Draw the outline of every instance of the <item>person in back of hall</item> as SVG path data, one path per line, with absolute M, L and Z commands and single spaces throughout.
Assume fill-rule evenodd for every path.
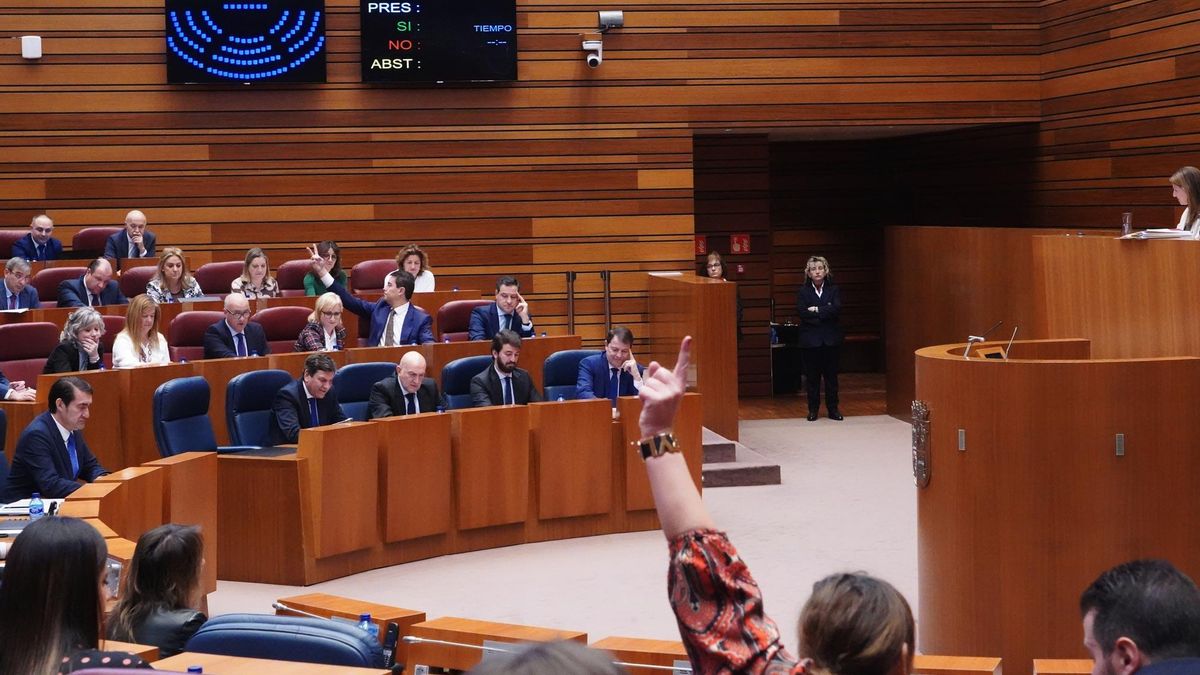
M 44 517 L 27 526 L 15 540 L 7 556 L 3 582 L 0 586 L 0 675 L 49 675 L 95 668 L 150 668 L 144 660 L 129 653 L 99 651 L 101 639 L 105 636 L 105 583 L 108 550 L 104 539 L 95 528 L 79 519 L 67 517 Z
M 175 524 L 166 524 L 145 532 L 140 536 L 122 584 L 118 602 L 113 609 L 108 629 L 108 639 L 158 647 L 160 658 L 166 658 L 181 652 L 188 639 L 204 624 L 208 617 L 198 609 L 203 603 L 204 592 L 201 573 L 204 565 L 203 542 L 198 527 Z
M 279 391 L 273 401 L 269 429 L 272 445 L 293 444 L 298 442 L 300 430 L 345 421 L 347 417 L 337 400 L 336 395 L 332 388 L 337 366 L 326 353 L 315 353 L 306 358 L 302 376 Z
M 373 384 L 370 394 L 368 410 L 368 419 L 374 419 L 435 411 L 447 408 L 434 378 L 425 377 L 426 369 L 426 360 L 419 352 L 409 351 L 402 356 L 396 367 L 396 373 Z
M 708 278 L 717 279 L 727 281 L 727 272 L 725 264 L 719 252 L 712 251 L 707 254 L 706 260 L 705 273 Z M 741 325 L 743 314 L 743 306 L 739 296 L 735 288 L 736 329 L 736 335 L 740 342 L 742 336 L 741 329 Z
M 231 292 L 242 294 L 249 299 L 255 299 L 279 297 L 281 292 L 278 283 L 274 277 L 270 275 L 268 258 L 262 249 L 258 247 L 250 248 L 245 256 L 242 274 L 231 282 Z
M 414 277 L 414 293 L 435 291 L 435 278 L 430 268 L 427 254 L 416 244 L 410 244 L 399 252 L 396 259 L 398 269 L 407 272 Z
M 1176 228 L 1180 230 L 1190 230 L 1195 237 L 1200 237 L 1200 170 L 1192 166 L 1185 166 L 1176 171 L 1170 178 L 1172 193 L 1179 205 L 1184 206 L 1185 209 Z
M 360 300 L 349 292 L 342 283 L 333 278 L 327 267 L 327 260 L 320 255 L 318 247 L 308 250 L 313 271 L 326 286 L 341 299 L 344 308 L 371 322 L 367 346 L 394 346 L 418 344 L 428 344 L 433 342 L 432 319 L 428 313 L 411 303 L 414 286 L 413 276 L 401 270 L 392 271 L 385 278 L 382 298 L 373 303 Z
M 601 354 L 589 356 L 580 361 L 577 378 L 576 399 L 608 398 L 612 403 L 612 407 L 616 409 L 618 396 L 636 396 L 642 384 L 642 373 L 644 368 L 637 363 L 632 352 L 634 337 L 632 331 L 622 326 L 616 326 L 609 330 L 606 338 L 605 351 Z
M 120 261 L 127 258 L 153 258 L 156 254 L 156 238 L 153 232 L 147 230 L 147 219 L 144 213 L 139 210 L 132 210 L 126 214 L 123 229 L 109 236 L 106 241 L 103 257 L 110 259 L 120 265 Z
M 525 339 L 534 336 L 534 328 L 528 305 L 520 293 L 518 280 L 510 275 L 497 279 L 495 301 L 487 305 L 474 308 L 470 316 L 468 332 L 469 340 L 489 340 L 500 330 L 512 330 Z
M 545 642 L 535 642 L 511 646 L 512 651 L 507 654 L 494 653 L 469 671 L 467 675 L 560 675 L 568 673 L 572 675 L 620 675 L 628 672 L 621 666 L 615 663 L 610 652 L 591 648 L 572 640 L 557 640 Z
M 340 248 L 337 243 L 331 240 L 325 240 L 315 245 L 316 253 L 325 264 L 325 271 L 336 281 L 344 287 L 347 285 L 348 276 L 342 267 L 340 255 Z M 305 275 L 303 282 L 306 296 L 318 296 L 330 291 L 329 284 L 322 281 L 322 276 L 313 271 Z
M 205 294 L 188 269 L 182 250 L 176 247 L 166 247 L 158 263 L 156 275 L 148 282 L 146 292 L 156 303 L 180 302 L 186 299 L 200 297 Z
M 807 421 L 817 421 L 820 403 L 820 386 L 823 378 L 825 385 L 825 402 L 829 418 L 838 421 L 844 420 L 839 408 L 838 371 L 843 334 L 839 324 L 839 317 L 842 304 L 840 289 L 832 280 L 832 272 L 826 259 L 820 256 L 811 256 L 806 263 L 806 280 L 797 293 L 797 312 L 800 318 L 799 337 L 807 395 L 808 410 Z
M 267 355 L 270 351 L 265 332 L 261 325 L 249 320 L 251 313 L 246 296 L 232 293 L 225 297 L 224 304 L 225 318 L 213 324 L 206 329 L 203 339 L 205 359 L 225 358 Z
M 638 442 L 664 535 L 669 543 L 668 593 L 691 664 L 696 673 L 807 673 L 903 675 L 913 671 L 915 623 L 905 597 L 885 581 L 860 573 L 836 573 L 817 582 L 799 617 L 799 659 L 781 644 L 778 626 L 764 613 L 762 593 L 733 545 L 708 514 L 671 429 L 684 392 L 691 349 L 691 336 L 684 338 L 673 370 L 652 361 L 645 371 L 639 396 L 643 404 L 638 423 L 642 437 Z
M 82 432 L 90 415 L 92 400 L 92 387 L 87 381 L 77 377 L 63 377 L 55 381 L 49 392 L 48 411 L 39 415 L 22 431 L 15 448 L 13 460 L 5 485 L 3 503 L 29 498 L 35 492 L 46 498 L 63 498 L 78 489 L 82 482 L 92 482 L 97 478 L 108 473 L 91 452 L 83 437 Z
M 106 331 L 103 318 L 97 310 L 91 307 L 80 307 L 69 315 L 60 336 L 60 343 L 51 351 L 43 370 L 44 374 L 75 372 L 101 369 L 103 365 L 103 345 L 101 339 Z
M 123 368 L 166 364 L 170 363 L 170 355 L 166 338 L 159 332 L 161 311 L 159 305 L 146 294 L 141 294 L 132 299 L 128 307 L 125 325 L 122 331 L 114 338 L 112 360 L 115 368 Z
M 33 217 L 30 226 L 30 233 L 15 242 L 12 247 L 12 255 L 21 257 L 29 261 L 35 261 L 39 262 L 59 259 L 62 255 L 63 246 L 60 240 L 51 236 L 54 228 L 54 222 L 44 214 Z
M 492 339 L 492 349 L 493 361 L 485 370 L 473 377 L 470 383 L 470 389 L 474 407 L 498 405 L 521 405 L 542 400 L 541 394 L 534 385 L 528 372 L 518 367 L 522 339 L 516 332 L 509 330 L 500 330 Z
M 302 329 L 294 346 L 294 351 L 302 352 L 309 351 L 339 351 L 345 348 L 346 331 L 342 324 L 343 305 L 337 293 L 327 292 L 318 297 L 313 311 L 308 317 L 308 322 Z
M 0 370 L 0 400 L 15 401 L 31 401 L 36 400 L 36 390 L 26 385 L 25 381 L 10 381 Z
M 90 263 L 84 275 L 77 279 L 64 280 L 58 286 L 57 307 L 82 307 L 117 304 L 126 304 L 127 300 L 120 290 L 116 281 L 112 281 L 113 271 L 111 263 L 106 258 L 97 258 Z
M 31 265 L 27 260 L 21 257 L 13 257 L 6 262 L 3 289 L 4 293 L 0 306 L 0 310 L 35 309 L 40 307 L 40 300 L 36 288 L 29 284 L 31 277 Z
M 1093 673 L 1097 675 L 1129 675 L 1133 673 L 1148 675 L 1195 675 L 1200 672 L 1200 588 L 1188 577 L 1165 560 L 1138 560 L 1119 565 L 1101 574 L 1082 594 L 1080 603 L 1085 647 L 1093 659 Z

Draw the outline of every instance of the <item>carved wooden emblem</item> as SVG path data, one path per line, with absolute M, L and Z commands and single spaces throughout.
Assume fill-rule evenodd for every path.
M 929 484 L 931 476 L 930 429 L 929 410 L 927 402 L 914 400 L 912 404 L 912 460 L 915 483 L 919 488 L 926 488 Z

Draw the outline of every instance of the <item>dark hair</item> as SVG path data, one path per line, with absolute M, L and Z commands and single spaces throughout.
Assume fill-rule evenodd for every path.
M 190 608 L 200 581 L 203 558 L 203 544 L 198 527 L 173 524 L 166 524 L 145 532 L 139 539 L 125 577 L 119 601 L 113 610 L 109 638 L 136 643 L 134 629 L 143 619 L 156 610 L 166 611 Z
M 304 365 L 304 375 L 313 376 L 319 371 L 330 372 L 336 372 L 336 365 L 328 354 L 321 352 L 309 355 L 305 360 Z
M 342 266 L 340 254 L 340 248 L 336 242 L 331 240 L 326 240 L 317 244 L 317 253 L 323 257 L 330 252 L 334 253 L 335 259 L 334 266 L 329 271 L 330 275 L 336 278 L 342 271 Z
M 514 286 L 519 290 L 520 286 L 519 281 L 513 276 L 506 275 L 499 278 L 496 283 L 496 292 L 499 292 L 502 286 Z
M 597 649 L 593 649 L 574 641 L 559 640 L 557 641 L 532 643 L 513 646 L 514 651 L 508 654 L 495 654 L 468 672 L 474 675 L 558 675 L 566 672 L 575 675 L 619 675 L 627 672 L 624 668 L 613 662 L 609 653 Z
M 94 273 L 98 267 L 102 264 L 107 264 L 111 266 L 110 261 L 105 258 L 101 257 L 95 259 L 90 262 L 87 268 L 87 273 Z
M 615 336 L 622 342 L 632 347 L 634 343 L 634 336 L 631 330 L 623 326 L 613 326 L 607 333 L 605 343 L 606 345 L 610 343 Z
M 1190 226 L 1200 219 L 1200 170 L 1192 166 L 1184 166 L 1178 170 L 1171 176 L 1170 183 L 1183 188 L 1188 195 L 1188 214 L 1191 218 Z
M 1119 565 L 1101 574 L 1082 594 L 1080 600 L 1081 615 L 1085 616 L 1094 610 L 1093 634 L 1105 655 L 1111 653 L 1117 639 L 1123 636 L 1131 639 L 1150 660 L 1200 656 L 1200 590 L 1193 581 L 1165 560 L 1136 560 Z
M 841 573 L 829 576 L 814 584 L 813 593 L 800 613 L 799 624 L 800 657 L 812 659 L 817 673 L 823 671 L 844 675 L 873 675 L 890 671 L 903 655 L 905 645 L 909 659 L 913 657 L 915 630 L 911 609 L 902 595 L 887 582 L 861 573 Z
M 517 332 L 507 329 L 501 329 L 493 336 L 491 349 L 493 353 L 498 353 L 506 345 L 511 345 L 520 350 L 522 342 L 521 336 Z
M 398 269 L 403 269 L 403 264 L 406 258 L 414 255 L 418 257 L 420 261 L 420 271 L 425 272 L 430 270 L 428 260 L 428 256 L 417 244 L 410 244 L 400 251 L 396 257 L 396 261 Z
M 14 541 L 7 557 L 3 583 L 0 587 L 0 645 L 0 675 L 21 675 L 56 672 L 64 656 L 76 650 L 97 648 L 103 631 L 104 600 L 100 584 L 107 557 L 106 544 L 98 531 L 81 520 L 67 517 L 46 517 L 29 524 Z
M 715 260 L 720 266 L 721 270 L 721 276 L 723 279 L 726 275 L 726 267 L 722 257 L 718 251 L 711 251 L 707 254 L 704 269 L 704 276 L 707 276 L 707 266 Z
M 408 272 L 401 270 L 397 270 L 388 274 L 388 277 L 393 278 L 396 286 L 404 290 L 406 299 L 411 301 L 415 288 L 415 278 Z
M 51 387 L 48 396 L 48 411 L 52 413 L 56 411 L 56 400 L 62 399 L 66 407 L 74 401 L 77 391 L 89 394 L 94 392 L 89 382 L 76 376 L 68 376 L 57 379 Z

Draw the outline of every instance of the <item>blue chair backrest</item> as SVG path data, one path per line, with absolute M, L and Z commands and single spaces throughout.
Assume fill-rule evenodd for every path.
M 370 394 L 373 384 L 395 374 L 395 364 L 388 362 L 366 362 L 347 365 L 337 370 L 333 385 L 338 400 L 346 414 L 355 420 L 366 421 Z
M 172 379 L 160 385 L 153 395 L 154 432 L 160 455 L 165 458 L 187 451 L 216 451 L 217 445 L 208 411 L 210 402 L 210 386 L 202 376 Z
M 244 657 L 381 669 L 385 663 L 381 645 L 367 633 L 352 625 L 314 618 L 252 614 L 226 614 L 209 619 L 187 642 L 184 651 Z
M 448 363 L 443 367 L 441 376 L 443 392 L 449 409 L 459 409 L 473 407 L 470 389 L 470 382 L 473 377 L 483 371 L 492 364 L 492 357 L 488 355 L 459 358 Z
M 271 445 L 269 430 L 272 403 L 277 392 L 293 380 L 292 376 L 284 370 L 263 370 L 240 374 L 229 381 L 226 393 L 226 418 L 232 445 L 265 447 Z
M 586 350 L 580 349 L 558 351 L 547 357 L 543 365 L 544 401 L 555 401 L 561 398 L 565 400 L 574 400 L 576 396 L 576 386 L 578 375 L 579 364 L 584 358 L 602 353 L 598 350 Z

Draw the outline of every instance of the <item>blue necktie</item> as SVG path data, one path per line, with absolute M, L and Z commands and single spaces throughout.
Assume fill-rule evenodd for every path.
M 505 324 L 503 328 L 507 330 L 512 330 L 513 320 L 513 315 L 509 314 L 504 315 L 505 320 Z
M 235 336 L 237 355 L 242 357 L 247 356 L 248 352 L 247 351 L 244 334 L 238 332 Z
M 317 399 L 313 398 L 309 398 L 310 423 L 309 427 L 314 427 L 319 426 L 319 417 L 317 403 Z
M 504 405 L 511 405 L 515 403 L 515 399 L 512 386 L 512 376 L 504 378 Z
M 74 434 L 70 433 L 66 444 L 71 464 L 71 479 L 73 480 L 77 478 L 79 471 L 79 462 Z
M 45 247 L 42 245 L 36 245 L 36 259 L 40 261 L 45 261 Z
M 405 394 L 406 402 L 406 414 L 416 414 L 416 409 L 415 396 L 414 392 Z
M 616 368 L 611 368 L 611 375 L 609 387 L 609 397 L 614 408 L 617 406 L 617 400 L 619 393 L 620 371 Z
M 17 296 L 14 294 L 10 294 L 9 297 L 8 309 L 12 310 L 18 308 L 17 303 Z

